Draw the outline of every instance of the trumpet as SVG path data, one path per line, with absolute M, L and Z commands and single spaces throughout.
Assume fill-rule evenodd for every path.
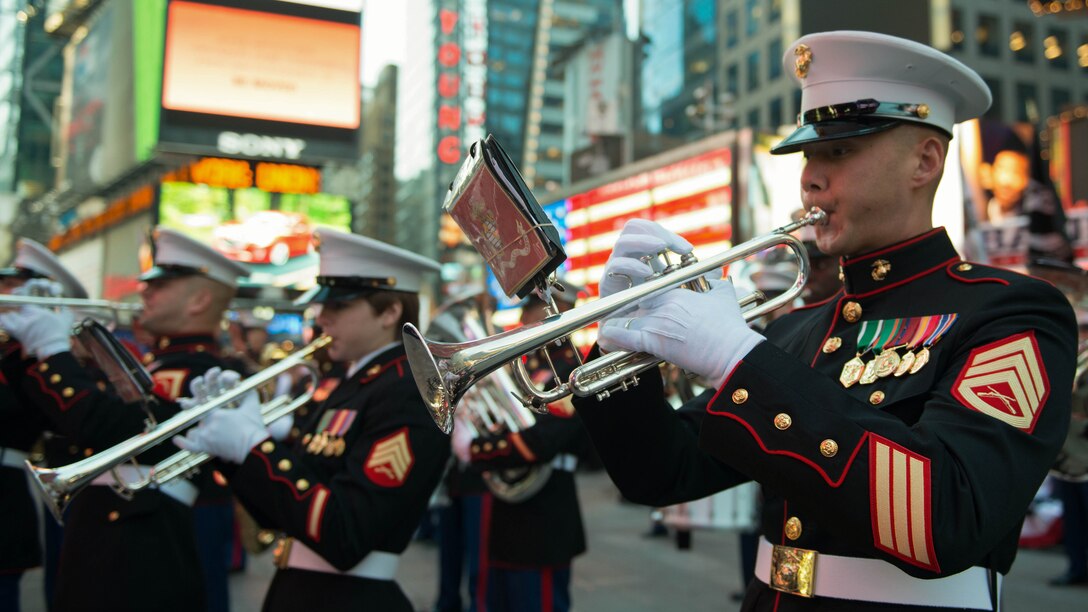
M 135 491 L 156 487 L 176 478 L 188 475 L 211 458 L 206 453 L 178 452 L 151 468 L 146 477 L 134 482 L 126 482 L 117 469 L 123 463 L 181 433 L 204 418 L 214 409 L 231 405 L 245 395 L 293 368 L 302 364 L 315 352 L 330 342 L 331 337 L 323 336 L 276 364 L 240 382 L 237 386 L 206 402 L 182 411 L 144 432 L 85 459 L 57 468 L 42 468 L 25 461 L 25 467 L 36 485 L 38 492 L 58 522 L 62 522 L 63 511 L 74 496 L 99 476 L 111 471 L 115 481 L 113 489 L 124 497 L 130 497 Z M 262 405 L 262 419 L 266 425 L 304 405 L 311 398 L 316 385 L 310 385 L 310 389 L 296 398 L 278 398 Z M 317 370 L 310 370 L 316 382 Z
M 463 410 L 462 423 L 470 429 L 473 438 L 478 438 L 481 434 L 505 431 L 517 433 L 535 425 L 536 419 L 532 412 L 526 408 L 526 402 L 519 396 L 513 379 L 505 367 L 500 367 L 475 386 L 467 390 L 464 403 L 459 408 Z M 473 295 L 447 305 L 436 316 L 428 332 L 436 337 L 453 340 L 480 340 L 487 336 L 489 309 L 476 302 L 477 295 Z M 551 464 L 537 464 L 523 467 L 484 471 L 481 476 L 488 489 L 498 498 L 509 503 L 518 503 L 532 497 L 547 483 L 552 471 Z
M 577 367 L 566 382 L 558 382 L 551 390 L 539 390 L 528 381 L 520 356 L 561 341 L 575 331 L 672 288 L 686 286 L 698 290 L 704 275 L 772 247 L 785 246 L 797 257 L 798 271 L 794 284 L 782 294 L 744 311 L 744 320 L 749 322 L 790 303 L 800 294 L 808 277 L 810 266 L 805 246 L 790 232 L 825 221 L 825 213 L 815 207 L 803 218 L 729 249 L 707 260 L 699 261 L 690 255 L 648 278 L 645 282 L 578 308 L 550 316 L 539 322 L 479 340 L 451 343 L 429 342 L 414 325 L 406 324 L 403 330 L 405 348 L 418 389 L 436 424 L 446 433 L 452 431 L 455 405 L 471 386 L 506 363 L 512 362 L 527 403 L 538 407 L 570 395 L 608 397 L 611 393 L 637 385 L 639 373 L 662 361 L 648 354 L 617 351 Z

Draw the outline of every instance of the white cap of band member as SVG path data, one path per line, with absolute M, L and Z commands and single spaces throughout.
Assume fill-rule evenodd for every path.
M 19 238 L 16 245 L 16 255 L 10 267 L 0 270 L 0 276 L 14 276 L 26 278 L 47 278 L 61 284 L 63 292 L 63 297 L 83 299 L 88 298 L 88 293 L 80 281 L 68 271 L 52 251 L 35 241 L 27 238 Z
M 437 262 L 407 250 L 390 245 L 375 239 L 325 228 L 314 230 L 313 241 L 320 258 L 317 285 L 295 301 L 301 304 L 350 299 L 370 290 L 388 290 L 415 293 L 421 289 L 425 273 L 440 271 L 440 266 Z
M 232 288 L 237 288 L 239 279 L 249 277 L 249 271 L 245 266 L 226 257 L 208 246 L 178 232 L 167 228 L 155 228 L 152 234 L 154 257 L 154 266 L 139 277 L 142 282 L 161 278 L 171 278 L 198 275 L 220 282 Z
M 801 111 L 797 130 L 771 150 L 775 154 L 796 152 L 804 143 L 858 136 L 882 131 L 906 122 L 930 126 L 951 135 L 953 124 L 979 116 L 989 108 L 993 97 L 980 75 L 957 60 L 927 45 L 888 35 L 858 31 L 833 31 L 802 36 L 788 49 L 783 58 L 784 67 L 802 87 Z

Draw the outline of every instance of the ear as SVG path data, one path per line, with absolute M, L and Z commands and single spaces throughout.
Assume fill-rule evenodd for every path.
M 188 300 L 187 314 L 191 316 L 201 314 L 207 311 L 211 307 L 214 297 L 210 288 L 195 283 L 193 288 L 189 295 Z
M 937 135 L 923 137 L 916 145 L 914 150 L 916 162 L 911 177 L 911 184 L 914 189 L 937 183 L 942 175 L 947 151 L 947 146 Z
M 393 302 L 390 306 L 383 311 L 379 317 L 381 323 L 383 328 L 394 328 L 399 322 L 403 312 L 403 305 L 399 300 Z

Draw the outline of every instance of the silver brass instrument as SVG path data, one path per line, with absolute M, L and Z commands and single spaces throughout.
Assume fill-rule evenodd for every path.
M 533 426 L 536 421 L 534 414 L 526 406 L 526 402 L 518 395 L 516 385 L 505 367 L 499 367 L 464 394 L 465 401 L 458 408 L 462 416 L 461 422 L 470 428 L 473 437 L 505 431 L 516 433 Z M 487 337 L 488 310 L 477 304 L 474 296 L 451 303 L 438 312 L 428 332 L 439 338 L 459 341 L 480 340 Z M 535 495 L 546 483 L 552 472 L 551 464 L 537 464 L 531 466 L 483 471 L 482 476 L 485 484 L 496 497 L 509 503 L 518 503 Z
M 183 410 L 140 434 L 82 460 L 56 468 L 42 468 L 25 461 L 26 469 L 38 486 L 38 491 L 56 519 L 61 523 L 64 509 L 76 494 L 100 475 L 111 471 L 115 479 L 114 490 L 124 496 L 130 496 L 134 491 L 157 486 L 175 478 L 190 474 L 200 465 L 211 458 L 205 454 L 180 451 L 152 468 L 146 479 L 135 482 L 125 482 L 116 468 L 147 450 L 165 442 L 199 422 L 214 409 L 231 405 L 247 394 L 295 367 L 302 365 L 316 351 L 330 342 L 332 338 L 323 336 L 274 365 L 242 381 L 235 387 L 202 404 Z M 291 401 L 287 398 L 277 399 L 262 405 L 263 423 L 268 424 L 305 404 L 311 398 L 315 385 L 311 385 L 310 390 Z
M 798 271 L 794 284 L 782 294 L 745 311 L 743 315 L 748 323 L 777 308 L 790 304 L 801 292 L 809 274 L 809 260 L 803 243 L 789 233 L 806 226 L 822 222 L 826 215 L 815 207 L 804 218 L 731 248 L 710 259 L 698 261 L 692 256 L 635 286 L 569 311 L 552 315 L 539 322 L 479 340 L 452 343 L 430 342 L 411 323 L 404 326 L 404 341 L 409 362 L 419 390 L 437 425 L 448 434 L 452 429 L 454 408 L 466 391 L 485 376 L 508 363 L 519 366 L 521 356 L 564 339 L 575 331 L 634 305 L 642 300 L 676 287 L 701 280 L 703 276 L 724 266 L 772 247 L 783 246 L 789 248 L 798 259 Z M 569 395 L 607 397 L 610 393 L 637 385 L 637 374 L 660 363 L 660 359 L 647 354 L 616 351 L 576 368 L 566 383 L 561 381 L 551 390 L 541 391 L 530 385 L 522 385 L 526 401 L 537 406 L 553 402 Z

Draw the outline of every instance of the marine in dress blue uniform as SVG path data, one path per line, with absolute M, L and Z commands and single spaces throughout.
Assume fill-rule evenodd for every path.
M 586 551 L 586 540 L 575 481 L 579 453 L 586 443 L 584 428 L 574 416 L 573 406 L 567 398 L 548 405 L 546 414 L 534 414 L 534 425 L 518 431 L 483 432 L 469 446 L 470 464 L 479 469 L 490 470 L 492 480 L 507 470 L 514 470 L 514 475 L 529 469 L 532 478 L 544 478 L 545 482 L 534 494 L 512 496 L 504 495 L 505 486 L 484 495 L 481 528 L 486 548 L 484 552 L 486 608 L 489 612 L 512 611 L 562 612 L 571 608 L 570 582 L 572 560 Z M 554 375 L 565 381 L 579 362 L 574 346 L 568 345 L 552 352 L 553 373 L 545 356 L 533 353 L 526 361 L 526 368 L 534 382 L 543 388 L 554 384 Z M 530 323 L 543 319 L 544 303 L 530 296 L 523 307 L 522 323 Z M 572 286 L 558 293 L 556 303 L 561 311 L 574 305 L 577 295 Z
M 48 418 L 23 396 L 20 387 L 21 374 L 30 362 L 23 354 L 22 345 L 0 329 L 0 492 L 0 513 L 5 519 L 0 525 L 0 550 L 5 551 L 0 560 L 0 609 L 19 611 L 19 581 L 24 571 L 41 565 L 43 557 L 39 539 L 37 501 L 28 487 L 23 465 L 35 444 L 49 428 Z M 30 239 L 20 238 L 16 244 L 16 255 L 10 266 L 0 271 L 0 293 L 11 293 L 31 279 L 50 279 L 61 289 L 59 297 L 86 298 L 87 294 L 83 286 L 46 247 Z
M 196 484 L 177 480 L 159 488 L 137 492 L 130 501 L 121 498 L 109 488 L 112 477 L 106 473 L 77 495 L 68 508 L 54 610 L 85 610 L 89 602 L 105 610 L 206 610 L 205 584 L 194 538 L 193 505 L 198 493 Z M 155 267 L 140 278 L 148 284 L 142 295 L 141 325 L 156 336 L 154 349 L 144 359 L 155 383 L 154 392 L 159 400 L 148 405 L 157 422 L 177 414 L 179 407 L 174 401 L 191 379 L 221 364 L 212 332 L 234 293 L 238 278 L 248 274 L 245 268 L 203 245 L 171 230 L 158 229 L 155 233 Z M 145 431 L 145 414 L 137 405 L 127 405 L 83 366 L 69 350 L 43 355 L 26 367 L 21 389 L 87 457 Z M 28 318 L 49 321 L 60 335 L 68 335 L 60 315 L 38 308 L 24 308 Z M 140 466 L 151 466 L 177 451 L 167 444 L 139 455 Z M 129 479 L 137 480 L 147 469 L 124 466 L 119 470 Z M 27 334 L 31 329 L 24 318 L 11 335 Z
M 281 530 L 288 536 L 278 551 L 278 568 L 264 602 L 264 610 L 295 610 L 318 603 L 333 609 L 412 610 L 410 602 L 393 579 L 400 553 L 407 547 L 441 475 L 449 455 L 449 443 L 434 424 L 416 389 L 399 336 L 402 323 L 418 318 L 418 294 L 424 274 L 439 269 L 434 261 L 365 237 L 320 228 L 314 237 L 321 258 L 315 291 L 304 297 L 322 306 L 317 322 L 333 340 L 327 348 L 331 359 L 348 362 L 345 375 L 326 397 L 297 422 L 299 437 L 285 443 L 272 438 L 262 425 L 241 422 L 246 409 L 214 411 L 178 445 L 217 454 L 236 494 L 260 525 Z
M 755 579 L 747 589 L 743 610 L 906 610 L 997 609 L 1001 578 L 1012 566 L 1024 512 L 1060 448 L 1069 419 L 1076 332 L 1072 310 L 1060 292 L 1044 281 L 961 260 L 943 228 L 932 229 L 929 215 L 952 124 L 983 113 L 991 98 L 980 77 L 957 61 L 922 44 L 866 32 L 830 32 L 805 36 L 792 45 L 783 61 L 803 87 L 801 125 L 772 152 L 804 151 L 808 161 L 801 180 L 805 207 L 822 206 L 828 214 L 826 224 L 816 226 L 818 247 L 841 258 L 844 289 L 824 302 L 800 309 L 769 325 L 764 337 L 742 325 L 731 286 L 724 282 L 705 294 L 672 290 L 604 323 L 599 342 L 607 349 L 647 350 L 712 379 L 715 387 L 676 413 L 660 401 L 660 383 L 647 376 L 636 393 L 619 393 L 604 401 L 575 401 L 613 479 L 630 499 L 658 506 L 698 497 L 753 478 L 763 485 L 765 500 Z M 612 258 L 637 261 L 635 253 L 621 253 L 622 234 Z

